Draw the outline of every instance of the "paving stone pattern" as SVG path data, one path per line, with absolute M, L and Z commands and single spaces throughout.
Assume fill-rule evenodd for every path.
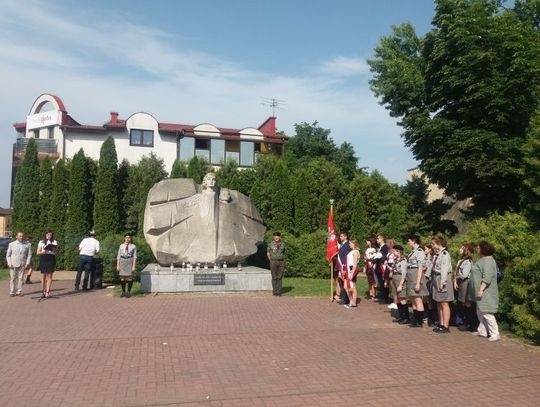
M 429 328 L 413 329 L 391 323 L 389 313 L 385 306 L 363 301 L 357 309 L 346 309 L 324 298 L 296 298 L 241 294 L 213 295 L 159 295 L 126 299 L 113 297 L 110 289 L 88 292 L 73 292 L 71 281 L 54 281 L 54 298 L 40 301 L 39 284 L 25 285 L 23 297 L 8 298 L 8 281 L 0 281 L 0 406 L 290 406 L 386 406 L 390 405 L 449 406 L 538 406 L 540 398 L 540 351 L 507 338 L 495 343 L 454 330 L 448 335 L 436 336 Z

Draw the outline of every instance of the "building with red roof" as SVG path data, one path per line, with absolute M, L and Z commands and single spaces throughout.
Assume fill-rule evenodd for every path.
M 258 127 L 249 127 L 241 129 L 218 127 L 210 123 L 190 124 L 159 122 L 153 115 L 143 112 L 134 113 L 122 120 L 117 112 L 110 112 L 110 116 L 106 122 L 100 125 L 82 125 L 70 115 L 60 97 L 50 94 L 42 94 L 35 100 L 25 121 L 14 124 L 17 134 L 17 139 L 14 145 L 12 183 L 13 187 L 17 168 L 24 155 L 28 139 L 34 138 L 37 143 L 39 157 L 49 156 L 54 160 L 71 158 L 82 148 L 87 156 L 98 159 L 101 146 L 105 139 L 110 136 L 114 139 L 119 162 L 126 158 L 130 163 L 135 163 L 152 152 L 164 160 L 166 170 L 170 172 L 174 161 L 178 159 L 188 161 L 195 156 L 204 157 L 211 165 L 219 166 L 226 160 L 235 160 L 241 168 L 252 167 L 260 155 L 272 153 L 282 155 L 286 137 L 276 132 L 276 117 L 270 117 Z

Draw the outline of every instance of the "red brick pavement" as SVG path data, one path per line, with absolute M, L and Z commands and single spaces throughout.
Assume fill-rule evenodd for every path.
M 280 406 L 413 405 L 534 406 L 540 399 L 540 352 L 508 339 L 495 343 L 453 330 L 450 335 L 437 336 L 428 329 L 412 329 L 391 323 L 386 307 L 363 301 L 356 310 L 348 310 L 326 299 L 276 297 L 261 295 L 161 295 L 127 299 L 113 298 L 109 289 L 85 293 L 71 291 L 72 281 L 59 281 L 54 284 L 56 298 L 39 301 L 39 284 L 25 286 L 25 297 L 8 298 L 8 281 L 0 281 L 0 406 Z

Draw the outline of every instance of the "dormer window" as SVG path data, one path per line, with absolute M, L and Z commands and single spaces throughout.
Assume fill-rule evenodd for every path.
M 153 147 L 154 143 L 154 130 L 150 130 L 130 129 L 130 146 L 136 146 Z

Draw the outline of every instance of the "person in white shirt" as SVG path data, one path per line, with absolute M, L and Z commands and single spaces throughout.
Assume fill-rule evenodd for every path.
M 23 277 L 26 268 L 30 263 L 32 255 L 28 246 L 23 240 L 24 232 L 18 232 L 14 241 L 9 244 L 6 254 L 6 260 L 10 273 L 10 297 L 21 296 L 22 292 Z
M 83 239 L 79 245 L 79 258 L 75 283 L 75 290 L 78 291 L 80 285 L 81 275 L 83 271 L 85 272 L 82 285 L 82 290 L 88 290 L 94 287 L 93 286 L 94 256 L 99 253 L 100 249 L 99 241 L 96 238 L 96 233 L 92 230 L 87 238 Z

